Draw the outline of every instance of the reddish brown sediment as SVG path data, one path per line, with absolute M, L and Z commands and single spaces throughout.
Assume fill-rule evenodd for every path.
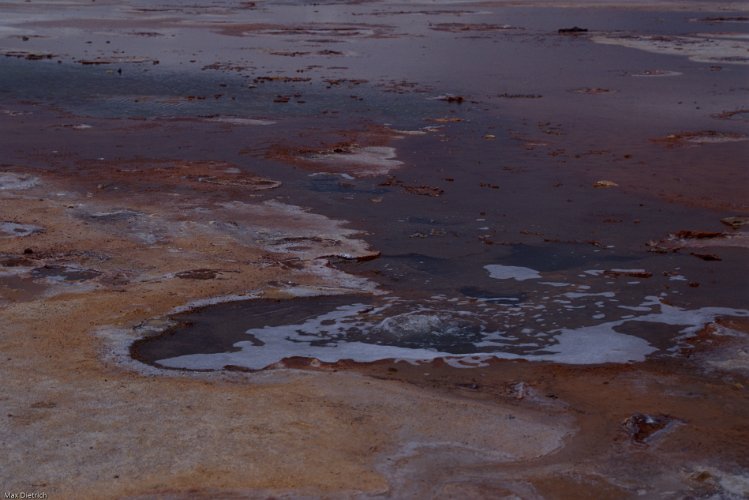
M 77 169 L 85 178 L 87 189 L 110 190 L 119 186 L 123 189 L 154 192 L 188 186 L 193 190 L 206 192 L 215 191 L 225 192 L 232 189 L 245 192 L 260 191 L 277 188 L 282 184 L 278 181 L 257 176 L 238 168 L 236 164 L 212 161 L 157 160 L 142 159 L 107 163 L 106 175 L 101 174 L 102 166 L 100 161 L 81 161 L 77 163 Z

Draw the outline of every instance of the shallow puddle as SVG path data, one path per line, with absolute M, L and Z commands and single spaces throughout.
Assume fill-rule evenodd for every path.
M 720 307 L 685 309 L 668 305 L 664 296 L 638 296 L 637 281 L 629 280 L 623 290 L 614 285 L 610 277 L 647 276 L 642 269 L 587 270 L 580 275 L 562 277 L 557 273 L 547 276 L 570 281 L 543 281 L 544 275 L 532 269 L 498 265 L 488 269 L 491 279 L 537 282 L 507 287 L 508 292 L 466 289 L 463 296 L 366 297 L 330 296 L 297 298 L 278 301 L 262 299 L 210 306 L 172 317 L 179 324 L 163 334 L 137 342 L 131 350 L 136 358 L 162 367 L 198 370 L 216 370 L 228 367 L 252 370 L 283 366 L 288 358 L 307 358 L 316 362 L 333 363 L 344 360 L 367 363 L 387 359 L 417 362 L 440 358 L 457 367 L 484 366 L 491 358 L 541 360 L 580 364 L 639 361 L 654 353 L 668 354 L 706 324 L 722 316 L 749 317 L 749 310 Z

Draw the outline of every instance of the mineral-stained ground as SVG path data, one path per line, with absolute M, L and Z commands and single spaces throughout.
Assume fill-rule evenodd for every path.
M 743 498 L 749 495 L 749 106 L 749 10 L 744 3 L 725 1 L 321 1 L 33 1 L 0 1 L 0 490 L 7 494 L 46 494 L 51 498 Z

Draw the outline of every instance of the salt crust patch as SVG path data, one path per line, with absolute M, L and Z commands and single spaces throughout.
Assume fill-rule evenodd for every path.
M 0 190 L 23 190 L 31 188 L 39 183 L 39 179 L 30 175 L 19 174 L 11 172 L 0 172 Z
M 350 152 L 341 153 L 319 154 L 305 158 L 308 161 L 328 165 L 332 167 L 349 167 L 355 169 L 354 174 L 366 176 L 382 175 L 401 166 L 403 163 L 395 158 L 397 157 L 395 148 L 382 146 L 371 146 L 358 148 Z
M 41 227 L 29 224 L 23 224 L 11 222 L 0 222 L 0 237 L 22 237 L 31 235 L 43 231 Z
M 708 133 L 704 134 L 697 134 L 688 136 L 681 139 L 684 142 L 694 144 L 719 144 L 737 142 L 743 142 L 749 140 L 749 137 L 738 134 L 723 133 L 713 134 Z
M 334 256 L 350 259 L 375 254 L 363 240 L 355 239 L 360 232 L 353 229 L 345 228 L 346 221 L 336 220 L 317 214 L 311 213 L 300 207 L 271 200 L 258 204 L 248 204 L 240 202 L 231 202 L 218 204 L 226 212 L 218 211 L 214 213 L 221 219 L 209 222 L 217 232 L 227 233 L 241 242 L 254 246 L 260 246 L 271 252 L 293 254 L 306 261 L 323 257 Z M 233 220 L 238 215 L 243 216 L 243 224 L 238 225 L 223 223 L 224 219 Z M 274 221 L 272 228 L 262 223 L 269 220 Z
M 672 237 L 657 243 L 658 246 L 668 249 L 676 249 L 688 248 L 696 249 L 718 247 L 728 247 L 749 248 L 749 231 L 738 231 L 734 233 L 729 233 L 719 237 L 702 239 L 698 238 L 676 238 Z
M 626 47 L 664 55 L 676 55 L 688 58 L 693 61 L 705 63 L 738 64 L 745 65 L 749 64 L 749 45 L 744 38 L 744 34 L 720 33 L 713 34 L 699 34 L 688 36 L 678 36 L 666 37 L 651 35 L 617 35 L 613 34 L 592 36 L 590 39 L 596 43 Z

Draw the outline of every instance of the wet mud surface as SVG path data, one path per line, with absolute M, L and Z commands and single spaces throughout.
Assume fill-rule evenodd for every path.
M 749 65 L 745 6 L 728 2 L 566 3 L 224 2 L 184 5 L 100 1 L 89 3 L 0 2 L 0 344 L 3 355 L 0 435 L 9 453 L 0 463 L 0 488 L 113 498 L 304 497 L 618 498 L 643 497 L 740 498 L 749 494 L 746 454 L 749 374 L 748 124 L 745 118 Z

